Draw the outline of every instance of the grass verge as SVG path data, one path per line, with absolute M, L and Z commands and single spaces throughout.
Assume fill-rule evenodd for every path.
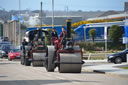
M 127 67 L 120 67 L 123 69 L 128 69 L 128 65 Z

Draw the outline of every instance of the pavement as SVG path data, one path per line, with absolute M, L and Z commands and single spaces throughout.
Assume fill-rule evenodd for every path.
M 84 60 L 85 62 L 85 66 L 87 62 L 88 63 L 94 63 L 92 64 L 98 63 L 104 63 L 102 65 L 100 64 L 100 65 L 86 66 L 83 67 L 84 70 L 94 72 L 106 74 L 110 75 L 119 76 L 121 77 L 128 78 L 128 70 L 127 69 L 123 69 L 119 67 L 128 66 L 128 63 L 117 64 L 111 63 L 107 63 L 107 60 Z

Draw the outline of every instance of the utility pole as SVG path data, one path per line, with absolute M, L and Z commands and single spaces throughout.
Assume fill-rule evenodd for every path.
M 54 0 L 52 0 L 52 26 L 54 29 Z
M 20 0 L 19 1 L 19 46 L 21 43 L 21 29 L 20 16 L 20 12 L 21 8 L 20 3 L 21 5 Z
M 69 17 L 69 12 L 68 5 L 66 6 L 67 12 L 67 20 Z
M 126 42 L 126 48 L 128 48 L 128 37 L 125 36 Z M 127 20 L 127 10 L 125 13 L 125 25 L 128 25 L 126 24 Z
M 41 9 L 40 14 L 40 26 L 42 29 L 42 3 L 41 1 L 41 6 L 40 11 Z
M 107 24 L 104 28 L 104 33 L 105 45 L 105 56 L 107 59 Z
M 69 11 L 68 0 L 67 0 L 66 4 L 67 3 L 66 9 L 67 13 L 67 19 L 71 18 L 69 16 Z

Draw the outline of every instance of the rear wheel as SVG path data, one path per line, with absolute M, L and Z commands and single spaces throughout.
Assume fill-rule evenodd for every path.
M 53 61 L 54 63 L 53 58 L 55 50 L 54 46 L 48 46 L 47 52 L 47 56 L 45 60 L 45 65 L 47 72 L 54 72 L 55 64 L 54 65 Z
M 24 65 L 24 58 L 25 57 L 21 56 L 21 64 Z
M 46 67 L 45 65 L 47 72 L 54 72 L 54 69 L 50 69 L 49 65 L 51 64 L 49 63 L 48 62 L 48 58 L 45 59 L 47 59 L 46 62 Z
M 30 66 L 31 64 L 30 60 L 29 62 L 27 57 L 26 59 L 25 57 L 24 62 L 25 67 L 26 66 Z
M 118 58 L 115 58 L 114 63 L 117 64 L 121 64 L 122 63 L 122 59 L 120 57 L 116 57 Z

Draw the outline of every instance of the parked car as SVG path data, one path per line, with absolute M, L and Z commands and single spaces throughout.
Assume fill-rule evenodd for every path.
M 4 41 L 0 42 L 0 44 L 11 44 L 11 42 L 7 41 Z
M 6 57 L 8 57 L 8 53 L 10 50 L 16 48 L 11 44 L 3 44 L 0 48 L 0 56 L 1 58 Z
M 8 60 L 19 59 L 20 57 L 20 50 L 18 49 L 12 49 L 12 51 L 11 49 L 9 53 L 8 51 Z
M 126 49 L 121 52 L 112 54 L 107 57 L 109 63 L 110 62 L 117 64 L 124 62 L 127 62 L 127 58 L 126 57 L 128 53 L 128 48 Z

